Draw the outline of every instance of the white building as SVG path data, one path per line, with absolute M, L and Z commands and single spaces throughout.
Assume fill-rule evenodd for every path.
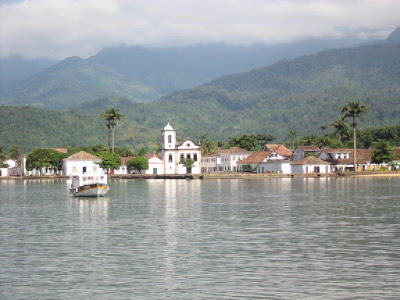
M 329 163 L 318 158 L 311 156 L 310 156 L 303 159 L 296 161 L 291 164 L 291 173 L 294 174 L 300 174 L 319 173 L 317 174 L 331 173 L 332 171 L 332 165 Z
M 232 147 L 228 149 L 218 150 L 207 154 L 203 154 L 201 161 L 201 170 L 203 173 L 227 171 L 238 171 L 238 167 L 237 162 L 246 158 L 252 154 L 252 152 L 243 149 L 239 147 Z
M 253 172 L 261 174 L 264 173 L 272 173 L 291 174 L 291 166 L 290 168 L 291 161 L 284 156 L 274 151 L 257 151 L 245 159 L 238 162 L 238 171 L 249 171 L 253 170 Z
M 162 142 L 160 158 L 163 160 L 164 166 L 164 170 L 163 174 L 184 174 L 189 173 L 196 174 L 200 174 L 201 150 L 200 146 L 193 141 L 189 139 L 178 143 L 175 129 L 168 123 L 161 133 Z M 185 159 L 190 157 L 194 162 L 193 167 L 186 169 L 183 164 L 180 163 L 181 159 Z
M 68 176 L 93 175 L 93 176 L 98 175 L 102 175 L 106 173 L 97 163 L 101 163 L 101 158 L 83 151 L 82 151 L 62 160 L 62 164 L 63 174 Z
M 313 145 L 308 145 L 310 146 L 297 146 L 293 152 L 293 161 L 296 161 L 304 159 L 305 157 L 312 156 L 316 157 L 319 153 L 322 150 L 318 147 Z
M 147 158 L 149 166 L 147 170 L 141 170 L 141 174 L 164 174 L 164 163 L 163 161 L 158 155 L 154 154 L 148 154 L 144 156 Z M 133 156 L 129 157 L 121 157 L 121 164 L 120 168 L 115 170 L 113 174 L 137 174 L 140 172 L 137 170 L 130 170 L 127 166 L 127 162 L 130 160 L 136 158 Z

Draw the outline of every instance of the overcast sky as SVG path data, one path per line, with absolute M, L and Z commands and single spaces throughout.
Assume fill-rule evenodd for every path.
M 270 44 L 289 42 L 305 38 L 328 37 L 339 37 L 347 35 L 355 35 L 365 38 L 383 39 L 400 24 L 400 0 L 21 0 L 0 0 L 0 57 L 12 54 L 17 54 L 27 57 L 46 57 L 58 59 L 76 55 L 84 58 L 96 53 L 105 47 L 120 45 L 165 46 L 177 46 L 211 42 L 224 42 L 232 44 L 247 45 L 260 42 Z

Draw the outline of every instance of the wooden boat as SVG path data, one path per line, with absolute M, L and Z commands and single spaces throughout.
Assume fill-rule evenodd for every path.
M 109 188 L 107 181 L 107 175 L 93 176 L 87 176 L 76 176 L 72 178 L 72 181 L 70 191 L 71 194 L 76 197 L 99 197 L 103 196 L 108 192 Z

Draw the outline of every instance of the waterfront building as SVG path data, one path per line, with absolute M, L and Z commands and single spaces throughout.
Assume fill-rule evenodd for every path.
M 234 172 L 238 171 L 238 167 L 237 162 L 246 158 L 252 154 L 253 152 L 243 149 L 239 147 L 231 147 L 228 149 L 218 150 L 213 152 L 202 155 L 201 164 L 201 171 L 204 173 L 217 172 L 230 171 L 234 171 Z
M 200 168 L 201 158 L 201 147 L 196 143 L 192 140 L 188 138 L 181 142 L 178 142 L 177 139 L 176 130 L 168 123 L 161 132 L 161 152 L 160 157 L 164 164 L 164 170 L 163 174 L 184 174 L 188 173 L 195 174 L 200 174 L 201 170 Z M 181 162 L 182 159 L 192 159 L 194 163 L 193 167 L 187 169 Z
M 101 158 L 83 151 L 81 151 L 69 157 L 62 160 L 62 166 L 63 174 L 69 176 L 94 175 L 92 176 L 101 175 L 106 174 L 106 170 L 104 170 L 97 164 L 101 162 Z

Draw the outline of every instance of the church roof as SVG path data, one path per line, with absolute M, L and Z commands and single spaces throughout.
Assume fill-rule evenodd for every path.
M 174 130 L 174 128 L 170 125 L 169 121 L 168 124 L 164 127 L 164 131 L 169 130 Z

